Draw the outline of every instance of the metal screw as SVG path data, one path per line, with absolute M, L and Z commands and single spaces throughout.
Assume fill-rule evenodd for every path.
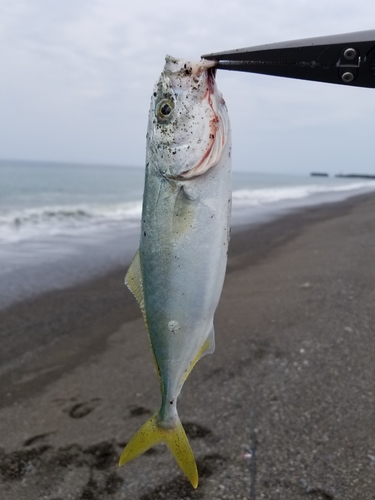
M 344 52 L 344 57 L 348 60 L 352 60 L 356 57 L 357 53 L 355 49 L 353 48 L 347 48 Z
M 354 76 L 353 73 L 349 72 L 345 72 L 342 76 L 341 78 L 344 83 L 349 83 L 353 81 L 354 80 Z

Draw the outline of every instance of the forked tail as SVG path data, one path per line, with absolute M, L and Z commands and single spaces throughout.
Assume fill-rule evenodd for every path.
M 121 455 L 119 465 L 121 466 L 137 457 L 155 445 L 161 442 L 165 443 L 173 455 L 178 465 L 190 481 L 195 489 L 198 485 L 198 473 L 196 464 L 193 453 L 182 425 L 179 419 L 174 427 L 170 429 L 166 429 L 159 426 L 157 421 L 158 413 L 156 413 L 144 424 L 128 443 Z

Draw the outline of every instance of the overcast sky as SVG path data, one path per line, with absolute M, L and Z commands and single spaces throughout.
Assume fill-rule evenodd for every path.
M 166 53 L 180 58 L 199 59 L 201 54 L 293 39 L 375 29 L 375 2 L 371 0 L 153 0 L 0 0 L 0 158 L 13 159 L 107 163 L 144 166 L 146 132 L 150 98 L 154 83 L 161 72 Z M 375 173 L 374 153 L 375 89 L 361 89 L 256 75 L 219 71 L 217 80 L 228 106 L 233 130 L 234 169 L 273 172 L 307 173 L 311 170 Z

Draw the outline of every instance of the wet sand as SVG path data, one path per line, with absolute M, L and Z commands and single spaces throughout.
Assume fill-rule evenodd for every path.
M 232 238 L 227 277 L 215 320 L 217 352 L 200 360 L 184 387 L 177 406 L 199 465 L 200 486 L 194 491 L 162 444 L 121 469 L 116 465 L 124 444 L 159 405 L 159 389 L 145 328 L 136 302 L 123 285 L 124 268 L 105 277 L 67 290 L 50 293 L 0 313 L 0 500 L 239 499 L 375 500 L 375 195 L 366 195 L 335 204 L 306 209 L 259 227 L 236 230 Z

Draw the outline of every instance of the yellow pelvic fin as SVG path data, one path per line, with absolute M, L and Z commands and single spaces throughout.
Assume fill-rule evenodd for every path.
M 173 455 L 178 465 L 190 481 L 195 489 L 198 485 L 198 473 L 196 464 L 193 453 L 182 425 L 179 419 L 176 424 L 172 429 L 165 429 L 159 426 L 157 421 L 158 412 L 149 419 L 133 437 L 129 442 L 123 451 L 118 465 L 121 466 L 137 457 L 155 445 L 161 442 L 165 443 Z

